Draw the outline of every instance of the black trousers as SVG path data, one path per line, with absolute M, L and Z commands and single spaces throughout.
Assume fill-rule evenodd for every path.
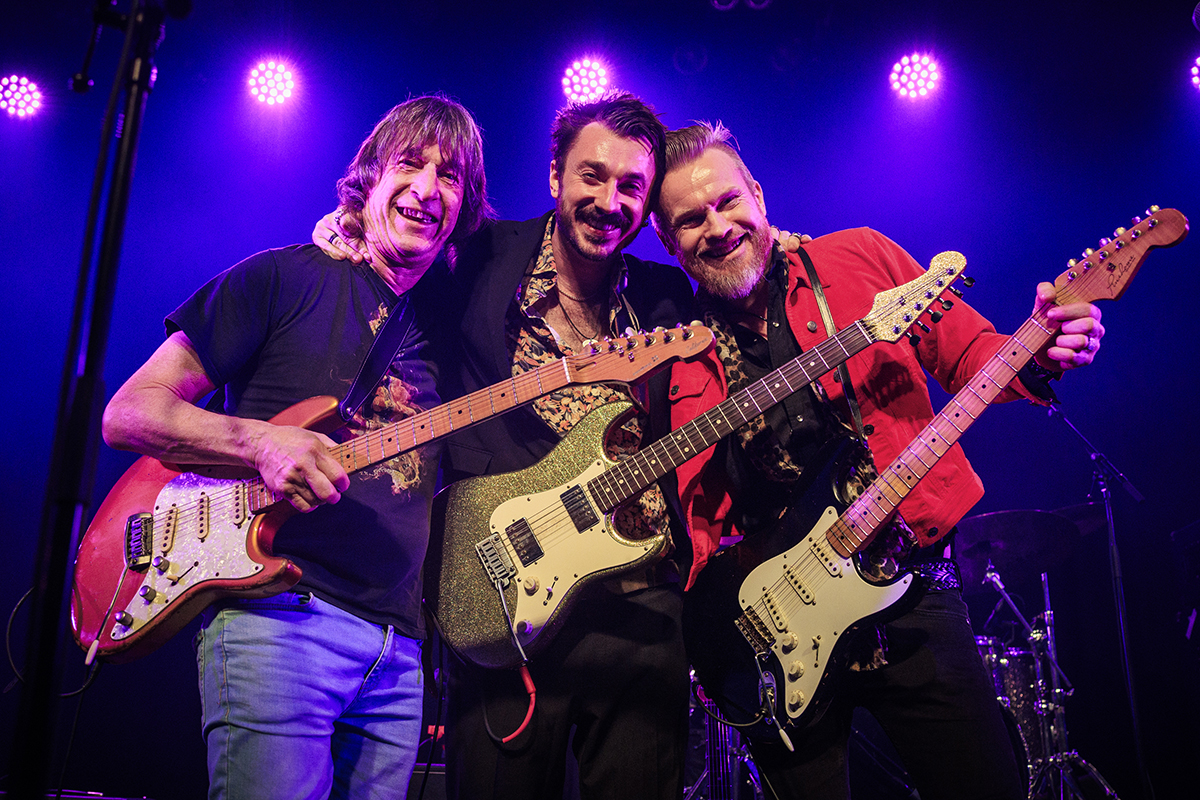
M 1013 740 L 1001 713 L 992 682 L 982 663 L 959 589 L 929 592 L 913 610 L 886 626 L 889 665 L 876 670 L 843 673 L 837 695 L 824 716 L 801 736 L 791 736 L 797 752 L 789 753 L 779 741 L 751 741 L 751 748 L 761 773 L 778 798 L 848 798 L 847 750 L 854 707 L 862 707 L 873 714 L 894 745 L 922 800 L 1020 800 L 1027 796 L 1014 753 Z
M 551 646 L 532 661 L 530 669 L 537 691 L 536 710 L 528 729 L 507 745 L 498 745 L 485 733 L 484 710 L 493 732 L 502 738 L 516 729 L 525 715 L 529 699 L 516 671 L 481 670 L 452 658 L 448 666 L 449 688 L 446 733 L 448 796 L 465 800 L 496 798 L 562 800 L 568 741 L 579 764 L 579 794 L 583 800 L 639 798 L 673 799 L 682 797 L 689 697 L 689 672 L 680 627 L 682 599 L 678 585 L 671 584 L 617 596 L 598 586 L 579 603 Z

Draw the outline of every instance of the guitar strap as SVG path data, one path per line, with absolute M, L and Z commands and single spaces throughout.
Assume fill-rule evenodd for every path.
M 797 253 L 803 262 L 818 305 L 819 310 L 828 336 L 833 337 L 837 332 L 821 283 L 812 260 L 802 247 Z M 837 367 L 837 377 L 844 391 L 856 430 L 864 443 L 867 439 L 861 413 L 846 365 L 843 363 Z
M 349 422 L 362 406 L 401 349 L 414 323 L 415 315 L 412 311 L 410 302 L 411 290 L 399 298 L 389 312 L 360 367 L 358 372 L 345 397 L 339 404 L 339 414 L 344 422 Z

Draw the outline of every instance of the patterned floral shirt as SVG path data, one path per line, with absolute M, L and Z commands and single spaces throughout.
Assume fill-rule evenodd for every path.
M 569 344 L 557 335 L 543 317 L 557 291 L 557 272 L 552 249 L 553 217 L 548 222 L 542 244 L 530 274 L 510 306 L 506 319 L 506 338 L 515 376 L 561 357 L 574 354 Z M 639 412 L 621 426 L 611 431 L 605 445 L 606 456 L 614 460 L 626 459 L 638 450 L 647 424 L 645 385 L 599 384 L 572 385 L 533 401 L 533 409 L 543 421 L 563 437 L 592 410 L 614 401 L 632 400 Z M 642 539 L 661 533 L 670 535 L 665 500 L 656 482 L 633 501 L 622 507 L 614 516 L 614 526 L 624 537 Z M 623 265 L 614 275 L 610 289 L 608 331 L 612 331 L 621 302 L 618 288 L 623 284 L 625 269 Z

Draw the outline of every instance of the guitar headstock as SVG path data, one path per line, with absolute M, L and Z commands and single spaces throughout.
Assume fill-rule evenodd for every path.
M 644 331 L 621 337 L 614 337 L 585 343 L 581 353 L 564 359 L 573 382 L 580 383 L 609 381 L 632 382 L 663 365 L 674 358 L 686 358 L 703 353 L 713 345 L 714 335 L 710 329 L 697 322 L 666 329 L 660 327 L 648 332 Z
M 861 322 L 874 341 L 897 342 L 917 322 L 921 315 L 937 302 L 938 297 L 960 278 L 966 265 L 966 259 L 962 254 L 954 251 L 946 251 L 935 256 L 932 260 L 929 270 L 922 276 L 894 289 L 887 290 L 876 295 L 871 310 Z
M 1105 237 L 1099 241 L 1098 249 L 1087 248 L 1080 259 L 1068 260 L 1068 269 L 1055 279 L 1056 303 L 1090 302 L 1101 299 L 1117 299 L 1122 295 L 1152 248 L 1175 246 L 1187 236 L 1189 222 L 1179 211 L 1151 206 L 1144 217 L 1134 217 L 1129 228 L 1117 228 L 1111 239 Z

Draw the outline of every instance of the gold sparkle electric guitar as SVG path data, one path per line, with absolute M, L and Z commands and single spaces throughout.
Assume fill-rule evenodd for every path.
M 624 537 L 612 526 L 613 513 L 664 474 L 699 453 L 735 429 L 875 342 L 897 342 L 927 310 L 936 322 L 942 312 L 931 308 L 961 274 L 966 259 L 953 252 L 936 255 L 928 272 L 905 285 L 878 294 L 868 315 L 675 431 L 618 463 L 604 454 L 605 434 L 634 411 L 631 402 L 613 402 L 590 412 L 537 464 L 513 473 L 468 478 L 444 489 L 435 499 L 433 536 L 424 592 L 446 642 L 462 657 L 485 668 L 515 667 L 546 647 L 585 585 L 648 566 L 660 556 L 667 541 L 664 533 L 637 540 Z

